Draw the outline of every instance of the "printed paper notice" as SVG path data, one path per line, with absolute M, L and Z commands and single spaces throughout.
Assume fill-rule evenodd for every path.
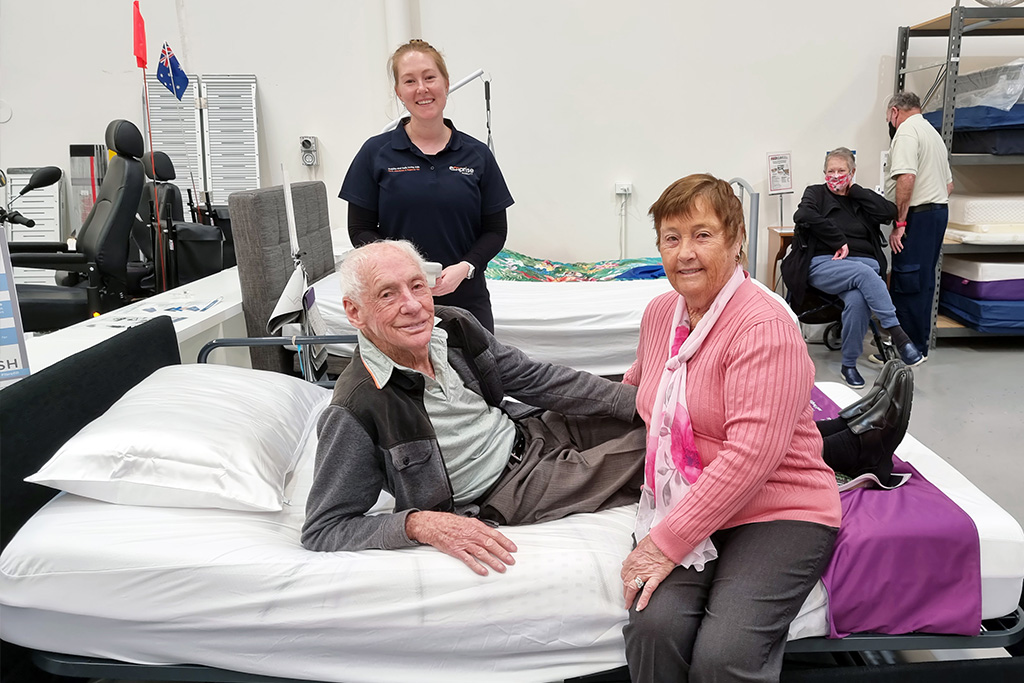
M 791 152 L 768 153 L 769 195 L 778 194 L 791 193 L 793 190 L 792 169 L 791 164 Z

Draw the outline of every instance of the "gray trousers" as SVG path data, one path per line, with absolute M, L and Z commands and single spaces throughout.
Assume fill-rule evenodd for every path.
M 772 521 L 744 525 L 714 533 L 712 537 L 720 558 L 706 565 L 703 572 L 677 567 L 655 591 L 648 606 L 640 613 L 630 608 L 628 625 L 624 629 L 627 661 L 632 682 L 779 682 L 788 628 L 828 562 L 838 530 L 834 528 L 801 521 Z
M 877 316 L 882 327 L 887 329 L 899 324 L 894 306 L 885 282 L 878 274 L 879 264 L 874 259 L 852 256 L 839 260 L 833 260 L 828 254 L 812 257 L 808 278 L 809 284 L 821 291 L 839 296 L 845 302 L 842 314 L 842 366 L 854 367 L 863 350 L 863 344 L 872 313 Z
M 643 478 L 646 432 L 644 424 L 638 417 L 631 423 L 605 417 L 574 417 L 548 411 L 538 416 L 525 418 L 518 423 L 525 433 L 525 446 L 521 461 L 504 473 L 480 502 L 480 517 L 508 525 L 530 524 L 558 519 L 574 513 L 593 512 L 638 501 Z

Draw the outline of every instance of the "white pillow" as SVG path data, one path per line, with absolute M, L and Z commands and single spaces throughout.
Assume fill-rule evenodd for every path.
M 27 480 L 90 498 L 120 504 L 175 507 L 220 508 L 233 510 L 280 511 L 285 480 L 300 454 L 299 444 L 309 420 L 315 420 L 331 398 L 328 390 L 284 374 L 217 365 L 193 364 L 163 367 L 128 392 L 100 417 L 88 424 L 58 450 L 51 460 Z

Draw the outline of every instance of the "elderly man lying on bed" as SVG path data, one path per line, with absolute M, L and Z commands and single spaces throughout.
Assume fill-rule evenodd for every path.
M 533 361 L 516 348 L 501 344 L 463 309 L 434 306 L 422 259 L 408 241 L 370 243 L 349 253 L 341 265 L 340 275 L 347 318 L 360 333 L 357 354 L 338 379 L 331 403 L 320 418 L 315 476 L 308 498 L 302 542 L 307 549 L 323 551 L 402 548 L 426 543 L 460 560 L 480 575 L 514 564 L 515 544 L 493 527 L 549 521 L 579 512 L 592 512 L 638 501 L 645 453 L 645 428 L 635 413 L 636 387 L 610 381 L 562 366 Z M 860 431 L 826 438 L 823 458 L 833 467 L 853 477 L 864 471 L 891 471 L 891 454 L 905 432 L 907 414 L 874 416 Z M 855 416 L 888 408 L 883 383 L 844 413 Z M 395 496 L 395 513 L 369 514 L 383 489 Z
M 315 477 L 308 499 L 302 542 L 308 549 L 324 551 L 406 547 L 425 542 L 455 557 L 482 575 L 514 563 L 515 544 L 491 526 L 534 523 L 635 502 L 642 483 L 645 433 L 635 410 L 636 388 L 557 365 L 533 361 L 518 349 L 501 344 L 462 309 L 434 305 L 420 256 L 408 241 L 376 242 L 351 251 L 340 266 L 344 308 L 351 323 L 359 332 L 358 352 L 338 380 L 332 401 L 320 419 Z M 393 514 L 368 515 L 383 488 L 393 494 L 397 503 Z M 523 403 L 504 402 L 506 394 Z

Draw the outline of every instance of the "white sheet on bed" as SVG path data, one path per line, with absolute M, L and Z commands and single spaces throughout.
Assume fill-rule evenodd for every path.
M 67 495 L 59 496 L 29 521 L 0 558 L 0 637 L 29 647 L 153 664 L 194 663 L 246 672 L 328 681 L 549 681 L 610 669 L 624 664 L 621 630 L 625 620 L 618 569 L 631 546 L 633 506 L 536 525 L 503 529 L 518 545 L 517 564 L 504 575 L 478 577 L 457 561 L 431 548 L 345 553 L 311 553 L 299 546 L 304 500 L 310 484 L 315 444 L 311 439 L 286 491 L 294 506 L 271 513 L 119 506 Z M 1024 533 L 1017 522 L 939 457 L 909 436 L 897 451 L 971 515 L 981 535 L 984 616 L 999 616 L 1015 609 L 1024 575 Z M 791 628 L 791 638 L 826 634 L 826 597 L 819 584 Z M 857 397 L 850 389 L 830 382 L 821 387 L 841 405 Z
M 656 280 L 573 282 L 525 282 L 488 280 L 497 339 L 520 349 L 536 360 L 561 364 L 603 375 L 624 374 L 635 358 L 641 317 L 650 299 L 671 289 L 669 282 L 663 278 Z M 354 332 L 344 313 L 337 274 L 332 274 L 314 285 L 317 306 L 331 334 L 350 334 Z M 338 346 L 331 350 L 341 355 L 351 355 L 350 347 Z
M 943 256 L 942 265 L 942 271 L 958 277 L 977 282 L 988 282 L 1006 280 L 1024 279 L 1024 254 L 992 254 L 976 255 L 952 254 Z

